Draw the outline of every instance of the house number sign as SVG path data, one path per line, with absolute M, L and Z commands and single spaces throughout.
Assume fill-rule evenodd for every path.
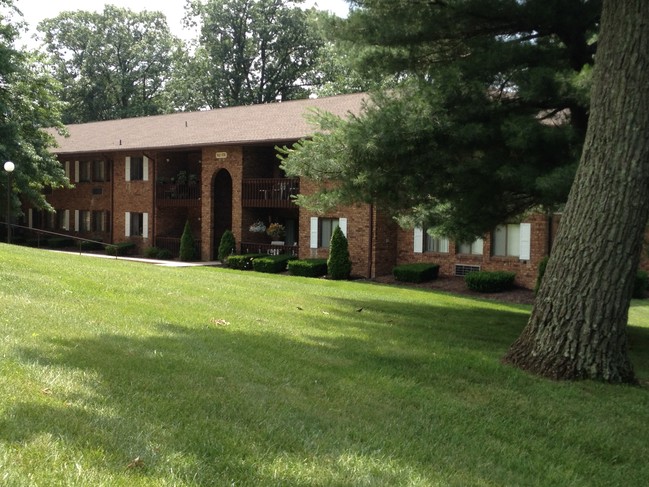
M 226 152 L 216 152 L 215 157 L 218 159 L 223 159 L 227 158 L 228 153 Z

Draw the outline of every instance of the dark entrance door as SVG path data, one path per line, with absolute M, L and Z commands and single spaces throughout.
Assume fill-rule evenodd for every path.
M 223 169 L 218 172 L 214 178 L 212 191 L 213 209 L 213 257 L 215 260 L 218 256 L 218 249 L 223 233 L 227 230 L 232 230 L 232 179 L 228 171 Z

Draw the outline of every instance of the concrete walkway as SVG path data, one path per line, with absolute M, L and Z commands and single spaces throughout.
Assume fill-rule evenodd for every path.
M 49 251 L 81 256 L 118 260 L 138 262 L 166 267 L 186 267 L 207 266 L 218 267 L 223 265 L 220 261 L 210 261 L 204 262 L 200 261 L 196 262 L 185 262 L 174 260 L 161 260 L 138 257 L 116 256 L 101 254 L 53 250 L 49 250 Z

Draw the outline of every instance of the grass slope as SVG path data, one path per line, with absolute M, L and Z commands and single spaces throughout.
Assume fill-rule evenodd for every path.
M 162 268 L 144 264 L 53 253 L 0 244 L 0 481 L 1 485 L 152 486 L 236 485 L 243 486 L 566 486 L 645 485 L 649 475 L 649 391 L 647 387 L 610 386 L 594 382 L 553 383 L 501 365 L 498 361 L 525 324 L 530 308 L 460 298 L 438 293 L 366 284 L 288 277 L 211 268 Z M 648 378 L 649 307 L 639 302 L 630 310 L 632 357 L 640 379 Z

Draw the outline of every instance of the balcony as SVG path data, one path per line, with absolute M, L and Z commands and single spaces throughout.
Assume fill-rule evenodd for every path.
M 201 194 L 200 182 L 189 184 L 167 183 L 158 183 L 156 186 L 156 203 L 158 207 L 168 206 L 181 207 L 200 206 Z
M 296 208 L 291 196 L 299 194 L 299 178 L 251 178 L 243 180 L 242 197 L 242 207 L 269 208 Z
M 299 254 L 299 248 L 297 244 L 293 245 L 270 244 L 260 243 L 242 242 L 240 245 L 240 250 L 242 254 L 251 254 L 255 253 L 257 254 L 280 255 L 291 255 L 297 257 Z

